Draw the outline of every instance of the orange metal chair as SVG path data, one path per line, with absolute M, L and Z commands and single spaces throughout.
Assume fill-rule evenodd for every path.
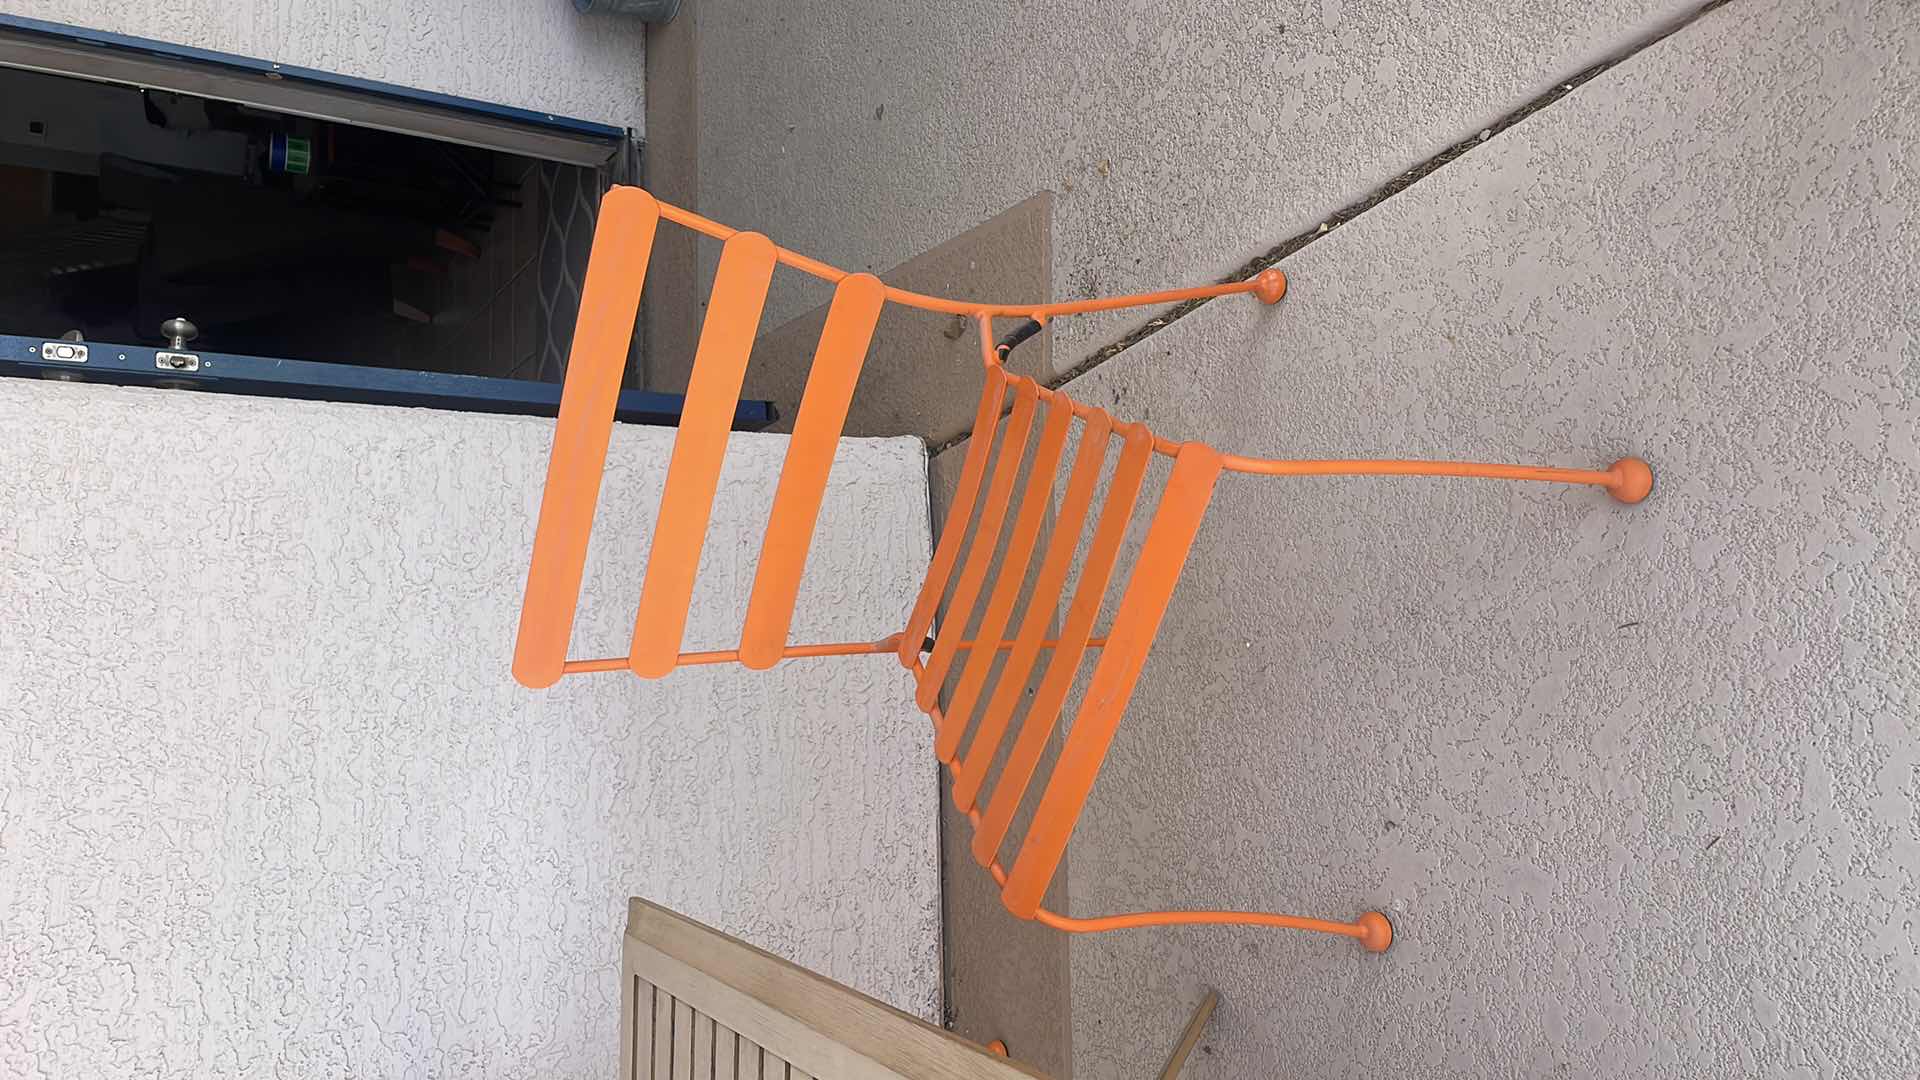
M 850 274 L 664 203 L 637 188 L 615 188 L 605 197 L 590 258 L 527 582 L 512 672 L 528 688 L 545 688 L 567 674 L 624 670 L 657 679 L 681 666 L 733 662 L 764 670 L 785 659 L 891 653 L 915 675 L 917 703 L 933 720 L 935 753 L 952 772 L 952 797 L 975 825 L 971 854 L 995 877 L 1010 912 L 1072 933 L 1190 923 L 1256 924 L 1344 935 L 1377 952 L 1391 944 L 1392 925 L 1376 911 L 1347 922 L 1253 912 L 1172 910 L 1080 919 L 1041 906 L 1144 663 L 1220 474 L 1279 476 L 1374 474 L 1497 478 L 1595 485 L 1628 504 L 1646 497 L 1653 481 L 1648 465 L 1632 457 L 1595 470 L 1389 460 L 1270 460 L 1223 453 L 1202 443 L 1173 441 L 1006 370 L 993 336 L 995 318 L 1027 319 L 1017 337 L 1052 317 L 1241 293 L 1275 304 L 1287 288 L 1276 268 L 1233 283 L 1122 297 L 1051 304 L 987 304 L 942 299 L 888 287 L 871 274 Z M 974 318 L 980 332 L 984 385 L 952 508 L 905 630 L 874 642 L 791 644 L 790 621 L 835 449 L 879 314 L 887 302 Z M 661 219 L 724 241 L 669 468 L 628 655 L 602 659 L 566 659 L 623 365 L 655 234 Z M 737 399 L 775 265 L 786 265 L 836 286 L 777 485 L 738 648 L 683 653 L 684 628 Z M 1090 685 L 1008 870 L 998 859 L 1012 823 L 1026 799 L 1085 653 L 1099 649 Z M 1095 626 L 1154 453 L 1174 461 L 1107 633 L 1096 637 Z M 1076 416 L 1083 424 L 1030 600 L 1015 616 Z M 1091 518 L 1094 532 L 1056 638 L 1048 638 L 1081 536 Z M 1008 758 L 984 799 L 990 768 L 1018 713 L 1022 717 Z M 1093 507 L 1098 480 L 1115 439 L 1121 446 L 1104 501 Z M 1024 712 L 1017 706 L 1043 651 L 1051 656 Z M 954 588 L 938 633 L 934 616 L 951 582 Z M 988 686 L 995 653 L 1008 654 L 997 681 Z M 1023 459 L 1032 467 L 1015 502 L 1016 477 Z M 990 476 L 987 467 L 997 433 L 1004 448 Z M 940 693 L 956 670 L 958 681 L 943 710 Z M 997 577 L 991 567 L 1003 533 L 1006 545 Z M 962 638 L 985 596 L 974 638 Z

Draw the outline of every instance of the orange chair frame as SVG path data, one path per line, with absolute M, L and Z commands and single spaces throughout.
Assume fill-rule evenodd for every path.
M 1034 320 L 1242 293 L 1276 304 L 1288 284 L 1277 268 L 1235 282 L 1128 296 L 1048 304 L 988 304 L 933 297 L 887 286 L 871 274 L 849 273 L 665 203 L 638 188 L 616 187 L 605 196 L 590 256 L 527 581 L 512 673 L 525 687 L 544 689 L 568 674 L 622 670 L 657 679 L 682 666 L 737 662 L 756 670 L 798 658 L 892 653 L 916 677 L 916 702 L 933 721 L 936 756 L 953 774 L 952 797 L 975 827 L 971 854 L 993 875 L 1012 914 L 1074 933 L 1173 924 L 1249 924 L 1347 935 L 1374 952 L 1388 948 L 1394 933 L 1384 914 L 1369 911 L 1348 922 L 1258 912 L 1170 910 L 1078 919 L 1041 906 L 1134 687 L 1220 475 L 1419 475 L 1544 481 L 1602 487 L 1620 502 L 1637 503 L 1651 491 L 1652 471 L 1636 457 L 1594 470 L 1435 461 L 1262 459 L 1222 453 L 1202 443 L 1173 441 L 1006 370 L 993 340 L 996 317 Z M 905 630 L 874 642 L 791 644 L 788 630 L 832 461 L 877 320 L 886 302 L 971 317 L 978 326 L 985 383 L 950 513 Z M 566 659 L 621 377 L 656 230 L 662 219 L 724 242 L 668 471 L 628 655 L 601 659 Z M 737 649 L 681 651 L 695 577 L 745 369 L 775 265 L 784 265 L 835 285 L 776 491 Z M 1088 690 L 1009 871 L 997 856 L 1038 769 L 1084 654 L 1101 650 Z M 1172 468 L 1107 635 L 1093 632 L 1153 454 L 1173 458 Z M 1030 599 L 1012 638 L 1006 639 L 1076 416 L 1084 428 Z M 1122 448 L 1059 635 L 1047 637 L 1114 438 Z M 1041 651 L 1053 653 L 983 812 L 981 791 Z M 998 578 L 987 581 L 1035 423 L 1040 432 Z M 938 699 L 961 651 L 969 653 L 944 710 Z M 928 637 L 950 580 L 954 588 L 941 632 Z M 974 639 L 962 638 L 984 591 L 989 596 Z M 992 694 L 986 692 L 993 655 L 1009 654 Z M 986 466 L 998 431 L 1004 448 L 990 477 Z M 964 543 L 977 509 L 972 545 Z

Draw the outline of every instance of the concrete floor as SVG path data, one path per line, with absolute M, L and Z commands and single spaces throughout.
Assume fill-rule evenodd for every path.
M 1488 139 L 1284 259 L 1295 289 L 1278 309 L 1228 299 L 1199 307 L 1067 385 L 1070 392 L 1176 436 L 1273 456 L 1433 456 L 1594 466 L 1637 452 L 1660 471 L 1651 500 L 1626 509 L 1591 491 L 1464 481 L 1230 479 L 1222 486 L 1073 847 L 1066 886 L 1076 914 L 1204 902 L 1344 917 L 1376 905 L 1393 915 L 1400 939 L 1384 957 L 1310 935 L 1238 930 L 1148 931 L 1073 939 L 1058 1025 L 1080 1078 L 1152 1076 L 1204 984 L 1224 991 L 1193 1076 L 1907 1076 L 1920 1074 L 1920 749 L 1920 665 L 1912 649 L 1920 535 L 1920 319 L 1906 294 L 1919 273 L 1920 32 L 1906 12 L 1845 1 L 1732 0 L 1674 31 L 1670 5 L 1622 5 L 1579 25 L 1517 9 L 1469 19 L 1451 4 L 1417 16 L 1449 27 L 1437 37 L 1393 30 L 1399 5 L 1346 4 L 1237 22 L 1014 20 L 1053 52 L 980 53 L 985 16 L 970 4 L 899 14 L 693 1 L 749 80 L 702 71 L 700 208 L 855 266 L 888 266 L 1045 187 L 1054 187 L 1055 294 L 1205 278 L 1275 250 L 1315 215 L 1369 200 L 1378 182 L 1482 127 Z M 950 926 L 948 949 L 977 968 L 1027 959 L 1012 938 Z M 1115 329 L 1057 329 L 1053 366 L 1069 369 Z M 1072 119 L 1058 139 L 1029 122 L 1065 100 Z M 1280 46 L 1303 27 L 1317 27 L 1306 64 Z M 1583 63 L 1618 51 L 1624 60 L 1586 81 Z M 887 90 L 885 118 L 848 104 Z
M 1053 291 L 1057 298 L 1110 294 L 1219 278 L 1531 97 L 1697 7 L 1700 0 L 1623 0 L 1610 4 L 1568 4 L 1552 0 L 1232 0 L 898 3 L 893 0 L 688 0 L 698 32 L 682 47 L 694 55 L 698 90 L 697 198 L 703 212 L 851 269 L 885 270 L 1043 191 L 1055 192 Z M 1136 313 L 1082 319 L 1057 329 L 1054 359 L 1062 371 L 1146 320 Z M 795 276 L 776 283 L 764 324 L 771 328 L 825 299 Z
M 1159 427 L 1277 456 L 1412 454 L 1594 466 L 1637 452 L 1660 470 L 1653 497 L 1629 509 L 1593 492 L 1481 482 L 1232 480 L 1220 493 L 1076 845 L 1069 889 L 1076 911 L 1125 910 L 1191 898 L 1343 916 L 1377 905 L 1394 918 L 1400 941 L 1380 959 L 1320 939 L 1197 930 L 1078 940 L 1071 948 L 1076 1075 L 1137 1076 L 1205 981 L 1224 992 L 1205 1076 L 1920 1076 L 1920 670 L 1912 644 L 1920 584 L 1920 316 L 1904 292 L 1920 272 L 1913 208 L 1920 185 L 1920 32 L 1909 18 L 1782 2 L 1737 2 L 1629 61 L 1287 262 L 1295 289 L 1281 309 L 1213 303 L 1072 385 L 1088 401 L 1151 415 Z

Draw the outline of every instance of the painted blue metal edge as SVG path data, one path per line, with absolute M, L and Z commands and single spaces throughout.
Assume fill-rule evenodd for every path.
M 408 102 L 429 104 L 443 108 L 619 142 L 627 136 L 624 128 L 445 94 L 182 45 L 0 13 L 0 28 L 53 37 L 97 46 L 134 51 L 161 58 L 190 61 L 331 86 Z
M 220 393 L 516 415 L 557 416 L 561 384 L 199 351 L 200 370 L 186 373 L 156 367 L 156 348 L 88 342 L 89 358 L 85 364 L 43 359 L 39 351 L 44 339 L 0 334 L 0 376 L 61 378 L 118 385 L 172 387 Z M 614 418 L 623 423 L 676 425 L 683 407 L 682 395 L 629 390 L 620 392 Z M 761 430 L 779 417 L 771 401 L 743 400 L 737 404 L 733 427 L 739 430 Z

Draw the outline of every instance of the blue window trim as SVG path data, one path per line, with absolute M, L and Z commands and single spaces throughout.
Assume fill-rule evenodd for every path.
M 626 130 L 620 127 L 327 72 L 149 39 L 0 13 L 0 28 L 95 46 L 130 51 L 160 58 L 209 64 L 246 72 L 302 81 L 405 102 L 421 104 L 616 142 L 626 139 Z
M 502 414 L 557 416 L 562 387 L 557 383 L 369 367 L 345 364 L 194 351 L 199 360 L 198 372 L 180 372 L 158 368 L 155 347 L 85 342 L 90 355 L 84 364 L 42 358 L 43 339 L 0 334 L 0 376 L 55 378 L 123 385 L 181 388 L 208 392 Z M 677 426 L 685 399 L 680 395 L 627 389 L 619 394 L 614 419 L 626 423 Z M 770 401 L 741 400 L 736 407 L 733 427 L 738 430 L 762 430 L 778 420 L 778 412 Z

